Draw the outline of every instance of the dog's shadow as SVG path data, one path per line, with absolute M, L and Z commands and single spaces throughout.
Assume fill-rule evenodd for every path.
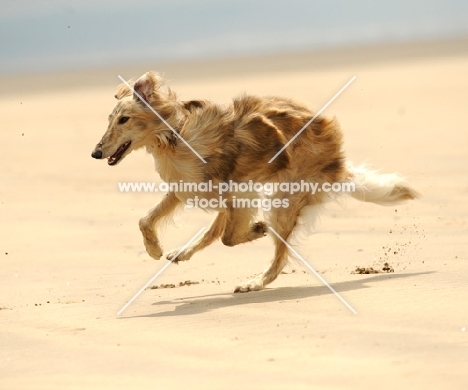
M 222 308 L 246 304 L 258 304 L 303 299 L 301 298 L 317 297 L 332 293 L 328 287 L 324 285 L 318 286 L 308 286 L 290 287 L 268 288 L 262 291 L 245 293 L 227 293 L 213 294 L 180 298 L 169 301 L 160 301 L 152 304 L 156 306 L 176 305 L 174 310 L 158 312 L 153 314 L 131 316 L 123 316 L 120 318 L 159 317 L 182 316 L 194 315 Z M 383 274 L 373 275 L 362 279 L 333 283 L 332 287 L 339 293 L 367 288 L 366 282 L 381 282 L 390 278 L 396 279 L 401 278 L 413 277 L 435 273 L 433 272 L 421 272 L 419 273 L 397 274 Z

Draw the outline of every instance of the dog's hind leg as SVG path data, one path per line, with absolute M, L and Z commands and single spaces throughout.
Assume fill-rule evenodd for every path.
M 179 254 L 175 260 L 174 257 L 178 253 L 180 249 L 174 249 L 165 257 L 169 260 L 175 262 L 188 260 L 192 257 L 194 253 L 201 250 L 212 243 L 222 235 L 224 231 L 227 217 L 225 212 L 223 211 L 218 213 L 218 214 L 211 224 L 210 227 L 202 237 L 194 244 L 186 248 L 181 252 Z
M 307 199 L 303 194 L 299 194 L 289 195 L 289 207 L 272 209 L 269 220 L 271 226 L 278 235 L 287 241 L 296 225 L 298 217 L 303 207 L 307 205 Z M 275 243 L 275 253 L 274 258 L 269 268 L 256 277 L 248 281 L 244 284 L 235 288 L 235 292 L 244 292 L 261 290 L 268 284 L 275 280 L 287 263 L 288 252 L 288 248 L 276 235 L 272 234 L 273 239 Z
M 227 216 L 226 225 L 221 239 L 224 245 L 229 246 L 233 246 L 251 241 L 266 236 L 267 232 L 267 226 L 263 221 L 252 223 L 252 220 L 257 211 L 256 209 L 248 208 L 237 208 L 229 207 L 226 212 Z
M 139 226 L 143 236 L 145 246 L 148 254 L 152 257 L 157 260 L 162 256 L 163 252 L 156 233 L 157 227 L 163 218 L 167 217 L 174 212 L 178 205 L 180 205 L 180 201 L 173 192 L 169 192 L 160 203 L 148 212 L 147 216 L 140 219 Z

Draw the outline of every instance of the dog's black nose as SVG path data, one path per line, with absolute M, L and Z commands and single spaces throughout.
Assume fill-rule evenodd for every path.
M 102 151 L 100 150 L 94 150 L 91 155 L 93 158 L 97 159 L 101 159 L 102 157 Z

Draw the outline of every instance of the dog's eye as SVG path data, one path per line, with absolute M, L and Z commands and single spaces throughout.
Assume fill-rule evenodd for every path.
M 127 122 L 130 118 L 126 116 L 124 116 L 120 118 L 118 123 L 121 124 L 123 124 Z

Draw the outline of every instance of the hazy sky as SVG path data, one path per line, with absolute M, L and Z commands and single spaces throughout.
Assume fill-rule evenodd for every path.
M 295 0 L 202 0 L 104 1 L 76 0 L 48 1 L 0 0 L 0 73 L 7 73 L 51 69 L 99 67 L 145 60 L 188 58 L 211 56 L 228 56 L 361 43 L 468 35 L 468 0 L 397 0 L 382 2 L 367 0 L 344 1 L 332 0 L 317 1 Z

